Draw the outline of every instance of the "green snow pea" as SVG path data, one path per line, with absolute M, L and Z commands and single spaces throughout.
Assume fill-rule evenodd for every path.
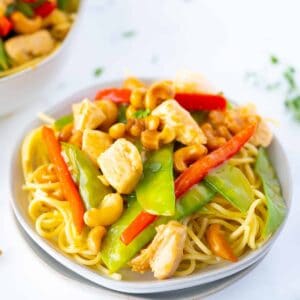
M 245 176 L 240 169 L 229 164 L 226 164 L 209 173 L 205 178 L 205 183 L 211 188 L 216 191 L 229 201 L 234 206 L 242 212 L 246 212 L 250 206 L 254 199 L 254 194 L 249 182 Z
M 266 150 L 261 147 L 258 152 L 258 154 L 255 166 L 255 171 L 262 181 L 264 193 L 265 193 L 267 202 L 268 212 L 266 224 L 264 230 L 264 236 L 268 236 L 277 230 L 277 229 L 283 221 L 285 217 L 286 213 L 286 208 L 281 191 L 281 187 L 271 163 Z
M 131 194 L 130 199 L 129 206 L 119 220 L 111 226 L 104 240 L 101 251 L 103 261 L 111 272 L 116 272 L 121 268 L 131 259 L 147 244 L 153 239 L 156 233 L 155 227 L 161 224 L 166 224 L 169 220 L 176 219 L 181 219 L 199 210 L 215 196 L 215 192 L 212 191 L 202 183 L 196 185 L 188 192 L 176 202 L 176 213 L 174 217 L 161 216 L 153 223 L 140 233 L 127 247 L 120 239 L 121 234 L 129 225 L 143 210 L 139 203 L 134 198 L 134 194 Z
M 121 234 L 128 226 L 143 210 L 138 201 L 133 201 L 126 210 L 121 217 L 116 223 L 111 226 L 106 235 L 101 249 L 101 257 L 103 261 L 112 273 L 117 271 L 127 263 L 131 259 L 147 244 L 153 239 L 156 233 L 155 227 L 159 225 L 167 222 L 167 217 L 161 217 L 158 219 L 139 234 L 129 245 L 125 245 L 120 239 Z
M 98 207 L 103 198 L 106 194 L 111 193 L 111 189 L 103 184 L 98 178 L 101 173 L 85 153 L 76 146 L 71 144 L 62 143 L 62 148 L 66 155 L 68 159 L 68 163 L 71 167 L 72 176 L 78 184 L 80 193 L 85 205 L 86 209 L 89 209 L 94 207 Z
M 4 70 L 3 71 L 8 69 L 10 65 L 9 60 L 5 51 L 4 44 L 2 39 L 0 39 L 0 70 Z
M 69 12 L 76 12 L 78 10 L 79 4 L 79 0 L 58 0 L 57 3 L 59 9 Z
M 156 151 L 150 152 L 149 153 L 143 169 L 143 176 L 136 188 L 136 196 L 139 203 L 145 211 L 157 215 L 161 215 L 170 216 L 175 214 L 175 196 L 174 189 L 173 166 L 173 144 L 169 144 Z
M 70 115 L 66 115 L 61 117 L 54 122 L 54 125 L 55 129 L 59 131 L 63 129 L 63 127 L 73 122 L 73 116 L 71 113 Z
M 192 214 L 197 211 L 198 211 L 203 207 L 215 196 L 216 192 L 211 189 L 203 183 L 200 183 L 194 186 L 181 197 L 176 203 L 176 212 L 174 216 L 175 219 L 181 219 Z

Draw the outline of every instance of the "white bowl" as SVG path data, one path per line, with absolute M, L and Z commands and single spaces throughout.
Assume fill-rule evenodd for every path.
M 43 95 L 47 95 L 47 91 L 54 87 L 55 80 L 62 69 L 69 54 L 73 38 L 80 22 L 80 17 L 81 17 L 85 0 L 81 0 L 78 12 L 77 17 L 70 31 L 60 47 L 36 65 L 27 68 L 14 74 L 1 78 L 0 79 L 0 116 L 6 115 L 31 102 L 39 99 L 43 99 Z
M 24 181 L 21 167 L 20 152 L 20 145 L 26 133 L 31 129 L 41 125 L 40 121 L 36 120 L 30 123 L 19 138 L 15 151 L 12 158 L 10 174 L 11 186 L 11 201 L 16 217 L 24 229 L 33 240 L 47 253 L 60 263 L 74 272 L 91 281 L 102 286 L 118 291 L 130 293 L 155 293 L 181 289 L 201 285 L 221 279 L 236 273 L 252 265 L 264 256 L 270 249 L 280 232 L 283 226 L 259 249 L 255 251 L 250 251 L 246 254 L 236 263 L 223 263 L 222 265 L 212 266 L 184 278 L 173 278 L 161 281 L 155 280 L 150 272 L 141 275 L 127 270 L 122 271 L 123 281 L 117 281 L 105 276 L 101 275 L 95 271 L 78 264 L 72 259 L 63 253 L 49 241 L 40 237 L 34 229 L 34 225 L 27 212 L 28 204 L 27 194 L 21 188 Z M 292 194 L 291 189 L 292 185 L 290 171 L 287 158 L 277 138 L 275 137 L 269 149 L 271 159 L 279 177 L 284 197 L 288 211 L 291 204 Z M 46 113 L 54 117 L 58 117 L 65 114 L 70 113 L 71 103 L 75 102 L 85 97 L 89 97 L 93 99 L 98 89 L 113 86 L 120 86 L 121 82 L 119 79 L 115 81 L 95 85 L 79 91 L 71 96 L 65 99 L 53 108 L 46 111 Z

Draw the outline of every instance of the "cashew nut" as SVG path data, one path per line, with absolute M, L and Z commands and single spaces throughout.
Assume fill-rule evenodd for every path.
M 190 164 L 197 160 L 207 153 L 207 150 L 205 146 L 197 144 L 194 144 L 194 145 L 183 147 L 178 150 L 174 153 L 174 161 L 175 169 L 180 172 L 181 172 L 188 168 L 189 164 Z
M 99 251 L 101 247 L 101 243 L 103 238 L 106 233 L 106 231 L 105 227 L 101 226 L 97 226 L 93 228 L 92 228 L 88 235 L 87 242 L 89 250 L 94 254 L 97 254 Z
M 155 83 L 148 89 L 146 93 L 145 100 L 145 107 L 151 110 L 152 110 L 157 106 L 163 101 L 165 100 L 174 98 L 175 93 L 175 89 L 173 83 L 170 81 L 163 81 Z
M 84 217 L 85 224 L 90 227 L 103 226 L 107 226 L 112 224 L 118 220 L 121 215 L 123 211 L 123 200 L 120 194 L 116 193 L 106 194 L 101 203 L 99 208 L 93 208 L 85 212 Z
M 12 20 L 14 26 L 14 30 L 18 33 L 24 34 L 28 34 L 33 33 L 39 30 L 42 26 L 42 18 L 38 16 L 34 18 L 27 18 L 25 15 L 18 11 L 15 11 L 11 16 L 11 22 Z

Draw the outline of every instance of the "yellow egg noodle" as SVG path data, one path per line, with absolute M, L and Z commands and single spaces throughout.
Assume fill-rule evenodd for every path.
M 261 189 L 261 184 L 253 170 L 253 166 L 258 150 L 254 145 L 247 143 L 237 155 L 228 162 L 240 168 L 248 179 L 255 194 L 255 200 L 250 207 L 247 213 L 243 213 L 234 208 L 230 203 L 218 195 L 200 211 L 182 221 L 187 227 L 187 236 L 183 258 L 174 276 L 186 276 L 206 266 L 221 263 L 221 259 L 213 254 L 205 239 L 205 231 L 210 224 L 221 224 L 234 252 L 238 257 L 250 250 L 258 249 L 266 240 L 261 234 L 267 217 L 266 201 Z M 95 253 L 89 248 L 88 231 L 84 230 L 81 234 L 78 234 L 72 221 L 70 206 L 67 201 L 61 201 L 62 195 L 59 182 L 54 174 L 54 166 L 49 163 L 44 163 L 25 175 L 25 182 L 23 189 L 29 192 L 29 205 L 28 212 L 35 224 L 36 230 L 41 237 L 51 240 L 62 252 L 75 259 L 79 264 L 91 267 L 102 274 L 111 276 L 115 279 L 122 279 L 120 274 L 110 274 L 101 260 L 101 252 Z M 32 159 L 29 154 L 23 153 L 23 158 Z

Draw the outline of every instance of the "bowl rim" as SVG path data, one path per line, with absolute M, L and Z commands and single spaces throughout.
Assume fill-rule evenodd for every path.
M 286 171 L 285 176 L 290 186 L 289 192 L 286 201 L 287 206 L 287 212 L 284 221 L 279 228 L 261 248 L 246 253 L 236 264 L 228 263 L 215 270 L 210 270 L 205 273 L 198 272 L 185 277 L 172 278 L 160 281 L 158 280 L 132 282 L 124 280 L 119 281 L 98 273 L 95 271 L 79 264 L 65 254 L 58 251 L 52 243 L 38 235 L 38 233 L 30 225 L 23 214 L 21 209 L 18 204 L 19 200 L 16 194 L 16 190 L 14 184 L 14 176 L 15 172 L 22 172 L 18 167 L 20 155 L 20 148 L 23 140 L 27 132 L 36 127 L 38 120 L 33 118 L 18 135 L 17 141 L 10 159 L 10 168 L 9 172 L 10 184 L 10 202 L 17 219 L 30 237 L 47 253 L 60 263 L 72 271 L 89 280 L 101 286 L 122 292 L 137 294 L 142 294 L 155 293 L 181 289 L 208 283 L 228 276 L 238 272 L 253 264 L 268 253 L 274 242 L 279 236 L 287 221 L 289 214 L 293 197 L 292 196 L 292 179 L 290 165 L 286 154 L 276 135 L 274 135 L 274 142 L 283 156 L 282 158 L 285 164 Z M 89 94 L 94 93 L 99 89 L 111 86 L 119 86 L 123 79 L 117 79 L 99 82 L 77 90 L 68 96 L 61 97 L 60 101 L 56 102 L 45 109 L 45 113 L 54 114 L 59 115 L 59 104 L 64 105 L 70 105 L 74 100 Z M 160 78 L 156 77 L 141 77 L 140 79 L 146 82 L 151 82 Z
M 55 49 L 52 52 L 39 62 L 31 66 L 29 66 L 17 72 L 7 76 L 0 78 L 0 85 L 5 82 L 22 76 L 23 75 L 33 71 L 39 69 L 43 66 L 49 64 L 55 57 L 59 55 L 61 51 L 65 48 L 67 43 L 69 43 L 70 39 L 73 37 L 75 30 L 73 29 L 77 28 L 80 19 L 82 14 L 83 8 L 86 2 L 86 0 L 80 0 L 80 2 L 76 16 L 75 20 L 72 25 L 70 30 L 67 35 L 59 46 Z

